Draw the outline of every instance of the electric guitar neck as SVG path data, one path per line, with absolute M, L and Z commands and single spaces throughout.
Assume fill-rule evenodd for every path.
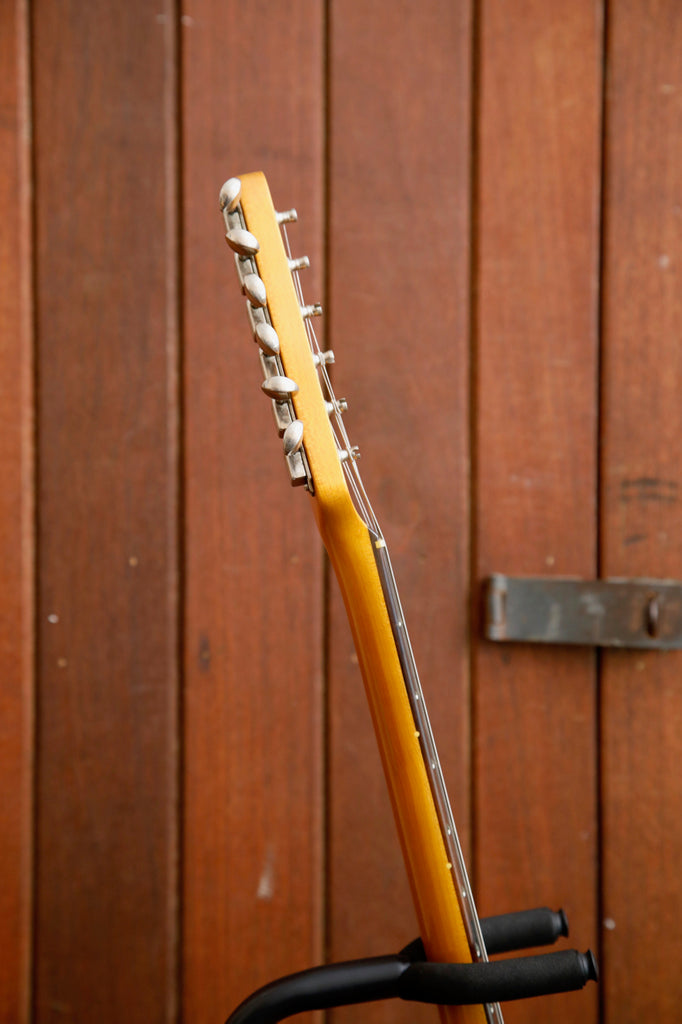
M 274 416 L 291 482 L 309 491 L 318 527 L 335 572 L 346 607 L 367 696 L 425 951 L 429 961 L 464 963 L 488 960 L 386 545 L 359 475 L 356 449 L 350 443 L 343 422 L 344 403 L 335 398 L 328 370 L 334 354 L 320 350 L 312 323 L 322 308 L 304 303 L 299 272 L 308 262 L 291 258 L 285 224 L 296 219 L 295 211 L 276 213 L 264 175 L 255 172 L 227 180 L 221 191 L 220 203 L 254 339 L 258 347 L 263 375 L 262 391 L 272 400 Z M 503 1024 L 498 1003 L 443 1007 L 440 1013 L 452 1024 Z

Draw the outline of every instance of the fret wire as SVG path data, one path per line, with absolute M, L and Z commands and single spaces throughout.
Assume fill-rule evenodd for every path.
M 373 547 L 402 668 L 406 691 L 418 731 L 421 750 L 439 820 L 441 833 L 452 870 L 458 898 L 473 959 L 485 963 L 488 958 L 472 891 L 451 807 L 423 693 L 388 551 L 384 542 L 376 544 L 373 537 Z M 487 1003 L 484 1007 L 488 1024 L 504 1024 L 499 1003 Z
M 487 955 L 474 900 L 433 734 L 426 704 L 418 675 L 387 547 L 361 478 L 355 459 L 344 461 L 343 469 L 357 509 L 370 532 L 372 544 L 402 667 L 404 684 L 420 739 L 420 746 L 439 820 L 441 833 L 453 875 L 473 959 L 477 961 L 487 961 Z M 351 451 L 350 441 L 336 404 L 336 400 L 326 364 L 319 360 L 318 370 L 329 400 L 335 405 L 330 420 L 338 451 Z M 499 1003 L 485 1005 L 487 1024 L 504 1024 Z M 311 321 L 307 317 L 305 326 L 312 353 L 320 355 L 321 349 Z M 298 271 L 293 271 L 292 275 L 299 305 L 305 305 Z M 288 258 L 292 255 L 285 223 L 281 227 Z

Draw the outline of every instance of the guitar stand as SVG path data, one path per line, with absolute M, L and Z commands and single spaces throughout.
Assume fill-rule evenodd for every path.
M 460 964 L 426 961 L 421 939 L 416 939 L 398 954 L 350 961 L 317 967 L 281 978 L 259 989 L 238 1006 L 225 1024 L 273 1024 L 296 1013 L 393 998 L 442 1005 L 485 1004 L 581 989 L 589 980 L 597 980 L 597 965 L 592 952 L 581 953 L 571 950 L 497 961 Z M 559 937 L 568 935 L 567 919 L 563 911 L 553 912 L 548 907 L 482 919 L 480 923 L 487 950 L 492 954 L 551 944 Z

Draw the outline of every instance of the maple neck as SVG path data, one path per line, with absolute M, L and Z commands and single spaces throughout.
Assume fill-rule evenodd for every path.
M 376 562 L 402 671 L 404 684 L 414 719 L 433 800 L 437 811 L 441 831 L 459 900 L 473 960 L 487 960 L 485 945 L 470 883 L 432 730 L 427 706 L 421 685 L 386 543 L 381 539 L 372 537 Z
M 351 627 L 421 933 L 429 960 L 462 963 L 487 959 L 479 923 L 442 774 L 385 541 L 354 513 L 345 508 L 333 516 L 318 516 L 318 524 L 340 586 Z M 498 1004 L 441 1008 L 441 1014 L 452 1024 L 503 1024 Z
M 317 523 L 336 575 L 348 615 L 426 954 L 430 960 L 464 964 L 487 957 L 386 546 L 358 473 L 357 450 L 350 443 L 342 421 L 343 403 L 336 400 L 326 366 L 332 353 L 321 352 L 310 321 L 320 308 L 304 304 L 298 272 L 299 260 L 293 260 L 280 228 L 295 213 L 276 214 L 264 176 L 254 173 L 224 183 L 220 201 L 226 221 L 228 245 L 233 249 L 254 338 L 258 342 L 265 381 L 262 389 L 270 397 L 292 482 L 304 484 L 311 496 Z M 450 1024 L 503 1024 L 498 1004 L 441 1007 L 441 1013 Z

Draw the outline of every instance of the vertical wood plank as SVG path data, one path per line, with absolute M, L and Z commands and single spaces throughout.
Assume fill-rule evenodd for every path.
M 309 302 L 323 297 L 323 4 L 316 0 L 249 4 L 194 0 L 183 7 L 184 255 L 186 556 L 184 854 L 184 1014 L 198 1024 L 222 1020 L 250 991 L 282 974 L 319 963 L 323 959 L 322 852 L 323 835 L 322 678 L 323 577 L 320 547 L 307 494 L 291 490 L 268 401 L 260 391 L 261 372 L 218 208 L 218 191 L 226 177 L 258 169 L 267 174 L 276 206 L 298 208 L 300 221 L 288 230 L 296 254 L 309 253 L 312 263 L 302 282 Z
M 600 8 L 592 3 L 523 1 L 513 5 L 487 0 L 480 8 L 476 202 L 476 365 L 475 586 L 491 572 L 593 576 L 596 568 L 597 279 L 599 260 L 599 217 L 601 70 Z M 594 941 L 597 885 L 595 663 L 592 652 L 481 645 L 475 656 L 477 879 L 482 913 L 500 912 L 548 903 L 567 908 L 576 942 L 583 948 Z M 561 1021 L 595 1020 L 598 996 L 594 986 L 580 994 L 553 998 L 552 1018 Z M 504 1008 L 507 1021 L 545 1021 L 550 1003 L 540 999 Z
M 0 5 L 0 176 L 0 446 L 0 565 L 0 810 L 0 1023 L 28 1024 L 30 1010 L 31 883 L 32 879 L 33 581 L 33 468 L 31 258 L 31 211 L 28 17 L 24 0 Z
M 680 532 L 682 405 L 679 398 L 682 381 L 682 176 L 681 167 L 682 109 L 682 8 L 672 1 L 611 4 L 608 25 L 603 340 L 602 554 L 604 575 L 682 578 L 682 540 Z M 680 653 L 609 653 L 603 661 L 604 951 L 605 1021 L 678 1020 L 682 990 L 679 973 L 681 953 L 679 863 L 682 852 L 682 696 L 679 685 Z
M 330 342 L 336 354 L 336 393 L 348 395 L 349 411 L 345 417 L 353 443 L 361 445 L 363 477 L 390 549 L 462 840 L 468 841 L 469 781 L 467 550 L 468 540 L 468 282 L 471 16 L 469 3 L 432 0 L 413 6 L 340 0 L 330 7 Z M 392 952 L 417 934 L 417 927 L 345 612 L 333 580 L 330 584 L 329 676 L 330 680 L 329 951 L 331 959 Z M 388 1002 L 362 1008 L 366 1020 L 433 1020 L 434 1008 Z M 338 1019 L 352 1019 L 352 1009 L 338 1012 Z
M 174 110 L 175 66 L 173 4 L 39 3 L 33 5 L 34 46 L 39 387 L 39 709 L 36 1020 L 152 1021 L 175 1020 L 177 692 L 177 393 Z

